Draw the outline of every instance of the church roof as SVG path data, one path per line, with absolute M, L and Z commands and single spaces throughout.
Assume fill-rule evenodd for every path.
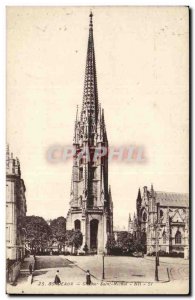
M 180 193 L 166 192 L 159 191 L 155 192 L 156 201 L 160 203 L 161 206 L 173 206 L 188 207 L 189 205 L 189 194 L 185 193 Z

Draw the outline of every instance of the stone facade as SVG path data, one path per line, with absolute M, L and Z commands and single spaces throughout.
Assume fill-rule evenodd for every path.
M 184 257 L 188 259 L 189 255 L 189 194 L 183 194 L 167 192 L 162 192 L 154 191 L 153 187 L 152 185 L 150 190 L 145 186 L 142 191 L 139 188 L 137 199 L 137 215 L 134 221 L 134 227 L 137 228 L 137 233 L 145 247 L 145 253 L 151 253 L 156 251 L 156 240 L 158 245 L 158 249 L 167 253 L 175 252 L 184 253 Z
M 19 228 L 19 219 L 25 216 L 27 210 L 25 194 L 26 188 L 23 179 L 21 178 L 20 163 L 18 158 L 13 158 L 13 153 L 9 154 L 9 149 L 7 146 L 6 159 L 6 247 L 6 251 L 7 259 L 11 262 L 15 262 L 20 260 L 24 257 L 25 253 L 25 229 Z
M 90 14 L 90 19 L 88 45 L 83 98 L 82 109 L 79 117 L 78 110 L 77 111 L 75 125 L 73 144 L 76 150 L 76 153 L 73 160 L 70 201 L 70 208 L 67 215 L 67 230 L 76 229 L 80 229 L 83 235 L 83 242 L 82 249 L 86 244 L 89 250 L 99 253 L 106 252 L 106 247 L 107 235 L 113 232 L 113 207 L 111 194 L 111 190 L 108 186 L 108 160 L 107 156 L 94 158 L 97 150 L 100 154 L 103 146 L 108 149 L 108 142 L 106 128 L 104 118 L 104 112 L 98 101 L 98 97 L 96 71 L 93 32 L 92 14 Z M 84 152 L 86 155 L 79 155 Z

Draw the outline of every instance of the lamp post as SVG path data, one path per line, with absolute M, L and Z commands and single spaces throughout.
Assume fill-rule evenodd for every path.
M 157 214 L 156 227 L 155 225 L 156 229 L 155 232 L 156 248 L 155 266 L 155 281 L 159 281 L 158 273 L 159 259 L 159 255 L 158 251 L 159 245 L 159 238 L 158 233 L 159 235 L 158 228 L 159 222 L 158 217 L 158 213 L 159 203 L 157 203 Z
M 156 239 L 156 250 L 155 265 L 155 281 L 159 281 L 158 274 L 158 252 L 157 248 L 158 250 L 157 241 L 157 236 Z M 157 234 L 157 228 L 156 230 L 156 236 Z
M 105 257 L 104 248 L 104 237 L 105 239 L 104 234 L 104 229 L 105 223 L 104 225 L 105 221 L 104 222 L 105 215 L 104 217 L 105 213 L 104 205 L 105 199 L 103 202 L 103 227 L 102 225 L 103 229 L 103 246 L 102 261 L 102 280 L 106 279 L 105 278 L 105 265 L 104 261 Z
M 102 261 L 102 277 L 103 281 L 105 278 L 105 274 L 104 261 L 104 255 L 105 257 L 104 252 L 103 250 Z

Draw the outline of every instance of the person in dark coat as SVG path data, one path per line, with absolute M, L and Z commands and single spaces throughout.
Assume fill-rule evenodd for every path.
M 61 282 L 59 275 L 59 271 L 58 269 L 55 276 L 54 283 L 57 285 L 59 285 Z
M 86 275 L 86 284 L 89 285 L 91 284 L 91 275 L 89 270 L 87 270 Z
M 29 264 L 29 268 L 30 276 L 32 273 L 33 268 L 31 263 Z

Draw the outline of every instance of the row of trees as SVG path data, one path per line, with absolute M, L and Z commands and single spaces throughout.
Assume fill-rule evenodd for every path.
M 34 216 L 26 216 L 18 219 L 18 224 L 19 230 L 25 231 L 26 241 L 30 251 L 33 253 L 48 251 L 52 250 L 53 245 L 56 245 L 58 252 L 65 252 L 65 247 L 71 249 L 71 253 L 74 249 L 79 249 L 82 244 L 83 240 L 82 233 L 78 230 L 66 230 L 66 220 L 63 216 L 56 219 L 50 221 L 49 225 L 42 217 Z M 135 239 L 132 234 L 126 231 L 116 233 L 118 234 L 114 235 L 109 235 L 108 238 L 106 247 L 109 254 L 118 255 L 130 254 L 134 252 L 143 252 L 144 248 L 143 244 L 139 239 Z M 86 244 L 82 250 L 87 254 L 88 248 Z
M 109 235 L 108 238 L 106 248 L 107 246 L 108 254 L 118 255 L 122 255 L 127 254 L 125 255 L 130 255 L 135 252 L 144 252 L 144 246 L 142 242 L 139 238 L 135 238 L 132 234 L 126 231 L 121 231 L 116 234 L 116 237 L 113 236 L 115 235 Z
M 43 252 L 47 249 L 51 249 L 53 244 L 57 244 L 59 252 L 63 251 L 64 245 L 74 248 L 78 249 L 82 244 L 82 238 L 83 240 L 82 233 L 78 230 L 66 230 L 66 220 L 64 217 L 60 217 L 51 221 L 49 225 L 42 217 L 34 216 L 27 216 L 18 219 L 18 229 L 25 231 L 26 241 L 27 246 L 28 245 L 29 249 L 32 253 Z

